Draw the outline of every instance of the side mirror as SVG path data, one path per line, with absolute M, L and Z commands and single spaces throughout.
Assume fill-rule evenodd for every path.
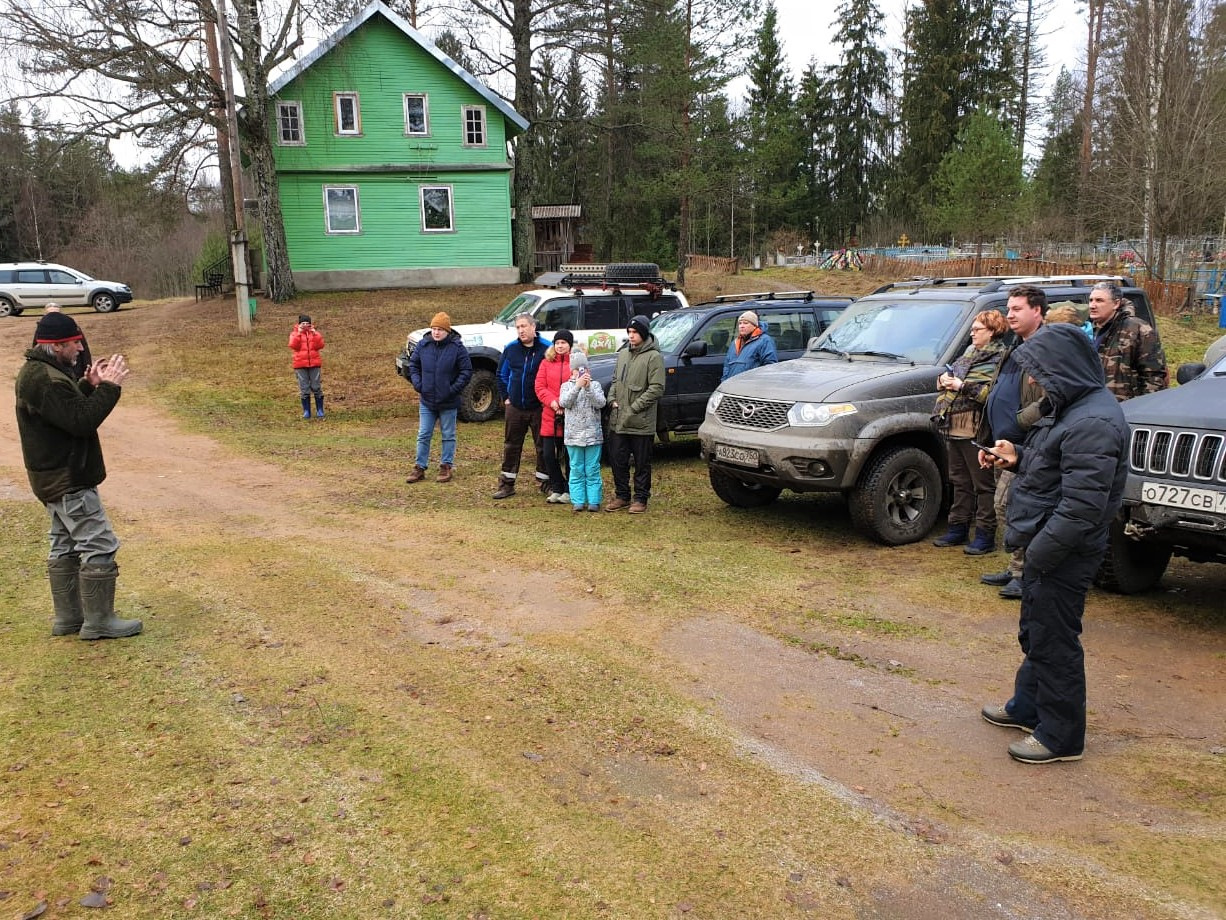
M 1186 384 L 1202 375 L 1206 369 L 1206 364 L 1197 362 L 1183 364 L 1177 369 L 1176 376 L 1177 382 L 1181 385 Z
M 708 353 L 708 346 L 706 340 L 694 340 L 687 344 L 681 354 L 685 358 L 705 357 Z

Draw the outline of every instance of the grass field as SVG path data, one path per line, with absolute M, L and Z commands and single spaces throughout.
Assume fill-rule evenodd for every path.
M 138 372 L 118 411 L 145 406 L 225 446 L 215 469 L 194 467 L 200 499 L 165 506 L 103 486 L 123 546 L 120 603 L 148 623 L 139 640 L 92 644 L 46 638 L 45 513 L 27 496 L 0 492 L 6 539 L 0 543 L 0 916 L 80 917 L 82 900 L 109 903 L 115 917 L 534 917 L 1207 917 L 1223 913 L 1225 783 L 1220 755 L 1167 737 L 1132 758 L 1101 754 L 1102 773 L 1034 826 L 1019 793 L 1038 778 L 974 761 L 932 760 L 930 781 L 911 776 L 935 745 L 898 697 L 841 724 L 835 706 L 856 680 L 889 682 L 937 713 L 951 693 L 1008 683 L 1010 608 L 983 614 L 978 560 L 935 553 L 925 544 L 885 549 L 854 536 L 840 498 L 787 496 L 763 515 L 726 508 L 712 494 L 692 438 L 658 450 L 652 511 L 644 516 L 572 515 L 529 496 L 494 503 L 502 425 L 460 425 L 456 482 L 408 487 L 417 404 L 392 364 L 406 333 L 443 308 L 456 323 L 486 320 L 515 288 L 313 295 L 282 306 L 261 302 L 253 334 L 236 334 L 233 302 L 148 306 L 88 320 L 94 352 L 124 350 Z M 762 706 L 751 738 L 726 711 L 717 675 L 669 651 L 695 628 L 783 650 L 760 668 L 834 669 L 828 697 L 796 689 Z M 1178 593 L 1097 602 L 1095 614 L 1114 627 L 1163 630 L 1222 665 L 1221 574 L 1187 566 Z M 326 422 L 302 422 L 285 340 L 298 313 L 307 311 L 325 336 Z M 790 711 L 816 710 L 817 746 L 846 745 L 846 759 L 865 763 L 861 780 L 834 783 L 786 752 Z M 729 290 L 804 286 L 860 294 L 882 279 L 791 273 L 691 280 L 691 301 Z M 1218 331 L 1204 318 L 1161 325 L 1171 363 L 1196 357 Z M 983 802 L 1019 795 L 1008 821 Z M 892 772 L 906 780 L 876 797 Z

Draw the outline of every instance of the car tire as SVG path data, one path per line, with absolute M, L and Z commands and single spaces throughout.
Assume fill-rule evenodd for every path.
M 483 369 L 474 369 L 472 378 L 461 394 L 458 414 L 459 418 L 467 422 L 484 422 L 493 419 L 498 413 L 500 405 L 498 384 L 494 372 Z
M 1170 548 L 1156 543 L 1133 540 L 1125 534 L 1123 522 L 1118 518 L 1111 524 L 1106 554 L 1094 581 L 1099 587 L 1124 595 L 1140 593 L 1155 587 L 1159 582 L 1169 563 L 1172 553 Z
M 8 298 L 0 296 L 0 317 L 17 316 L 21 314 L 22 310 L 17 308 L 14 302 Z
M 740 508 L 757 508 L 764 507 L 774 502 L 781 493 L 781 489 L 760 484 L 746 482 L 714 466 L 708 468 L 711 486 L 718 497 L 730 506 Z
M 612 263 L 606 266 L 605 276 L 608 281 L 618 283 L 629 284 L 658 281 L 661 277 L 659 266 L 654 263 Z
M 929 454 L 917 447 L 897 447 L 883 452 L 871 459 L 849 499 L 848 504 L 854 526 L 870 538 L 887 545 L 900 545 L 916 542 L 928 534 L 938 519 L 943 497 L 943 480 L 937 464 Z
M 112 294 L 107 291 L 101 291 L 94 294 L 91 300 L 91 305 L 96 312 L 103 313 L 109 313 L 118 309 L 118 303 Z

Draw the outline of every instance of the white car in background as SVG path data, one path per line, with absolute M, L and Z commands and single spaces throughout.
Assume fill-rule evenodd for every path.
M 26 309 L 41 309 L 49 303 L 55 303 L 61 306 L 89 306 L 99 313 L 111 313 L 134 298 L 128 285 L 112 281 L 99 280 L 69 267 L 47 262 L 0 262 L 0 316 L 19 316 Z

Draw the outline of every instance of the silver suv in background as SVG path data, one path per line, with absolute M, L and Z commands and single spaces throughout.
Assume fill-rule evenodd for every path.
M 99 313 L 110 313 L 133 299 L 130 286 L 118 282 L 95 279 L 84 273 L 60 264 L 38 261 L 0 263 L 0 316 L 20 316 L 25 309 L 41 309 L 49 303 L 55 303 L 61 306 L 89 306 Z

